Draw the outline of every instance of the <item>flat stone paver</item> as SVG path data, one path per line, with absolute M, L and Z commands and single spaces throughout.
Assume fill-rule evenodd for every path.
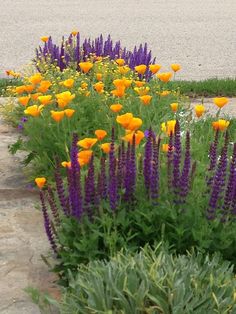
M 49 251 L 49 245 L 44 230 L 42 215 L 39 209 L 36 209 L 34 205 L 38 203 L 38 191 L 25 188 L 27 184 L 24 179 L 18 158 L 11 156 L 8 152 L 8 145 L 16 140 L 18 135 L 12 128 L 4 124 L 0 117 L 0 289 L 1 293 L 0 302 L 0 314 L 36 314 L 40 313 L 38 307 L 31 302 L 30 298 L 23 289 L 30 287 L 48 290 L 53 289 L 52 277 L 49 273 L 47 267 L 41 258 L 41 254 L 47 256 Z
M 1 2 L 0 19 L 0 26 L 1 30 L 0 45 L 1 56 L 0 61 L 0 74 L 9 69 L 17 69 L 28 62 L 34 55 L 34 49 L 39 45 L 41 36 L 52 35 L 59 44 L 62 35 L 67 35 L 74 29 L 80 30 L 83 37 L 94 37 L 102 33 L 106 35 L 110 33 L 114 41 L 121 40 L 122 44 L 130 49 L 140 43 L 147 42 L 158 62 L 167 69 L 170 63 L 180 62 L 184 70 L 178 73 L 177 78 L 198 80 L 213 77 L 236 77 L 236 41 L 235 37 L 236 21 L 236 0 L 230 0 L 90 0 L 5 0 Z

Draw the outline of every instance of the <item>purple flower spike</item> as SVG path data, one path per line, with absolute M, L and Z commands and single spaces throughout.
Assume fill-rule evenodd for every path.
M 116 169 L 116 160 L 114 152 L 115 152 L 115 147 L 114 140 L 115 142 L 114 126 L 112 129 L 112 133 L 110 149 L 109 156 L 109 186 L 108 190 L 109 196 L 110 206 L 113 211 L 115 210 L 117 206 L 118 196 L 117 184 Z
M 175 127 L 174 142 L 173 164 L 173 174 L 172 183 L 175 194 L 178 194 L 179 185 L 180 175 L 181 154 L 181 143 L 180 126 L 178 121 L 177 119 Z
M 159 136 L 157 143 L 156 144 L 156 140 L 153 145 L 153 164 L 152 171 L 150 188 L 151 196 L 152 200 L 156 203 L 158 198 L 159 186 L 159 152 L 161 140 Z
M 190 145 L 190 135 L 189 131 L 187 131 L 186 136 L 186 143 L 185 154 L 184 163 L 182 171 L 180 178 L 180 201 L 181 203 L 185 203 L 186 197 L 188 193 L 189 188 L 189 184 L 191 165 Z
M 152 135 L 152 131 L 150 128 L 148 138 L 146 142 L 144 155 L 143 168 L 144 181 L 146 189 L 149 195 L 150 189 L 151 178 L 152 172 L 152 144 L 153 140 Z

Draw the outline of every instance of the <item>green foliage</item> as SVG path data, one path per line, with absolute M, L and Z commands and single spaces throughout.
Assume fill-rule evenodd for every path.
M 234 293 L 236 285 L 232 266 L 227 262 L 222 262 L 218 255 L 211 258 L 208 255 L 204 257 L 199 253 L 178 256 L 169 254 L 165 249 L 158 247 L 153 251 L 148 246 L 139 253 L 134 255 L 130 253 L 120 253 L 114 257 L 109 262 L 101 261 L 93 261 L 86 265 L 78 265 L 78 272 L 74 279 L 71 275 L 70 282 L 70 286 L 64 296 L 61 307 L 60 314 L 75 313 L 88 314 L 96 313 L 151 314 L 169 314 L 173 313 L 178 314 L 190 313 L 201 314 L 205 313 L 210 314 L 217 313 L 221 314 L 225 313 L 235 313 L 236 307 L 234 300 Z
M 203 96 L 207 97 L 222 96 L 226 96 L 231 97 L 236 96 L 236 78 L 234 78 L 230 79 L 230 78 L 223 79 L 211 78 L 213 79 L 209 79 L 200 81 L 174 81 L 169 84 L 173 88 L 179 88 L 180 92 L 186 95 L 196 97 Z

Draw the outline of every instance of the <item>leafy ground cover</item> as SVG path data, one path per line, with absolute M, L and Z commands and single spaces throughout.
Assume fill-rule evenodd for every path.
M 235 266 L 236 169 L 235 121 L 229 117 L 220 118 L 221 108 L 228 104 L 227 97 L 215 97 L 212 104 L 218 108 L 217 117 L 208 117 L 203 103 L 190 108 L 188 97 L 181 93 L 178 83 L 171 80 L 182 67 L 178 64 L 173 64 L 164 69 L 152 59 L 146 45 L 136 48 L 131 52 L 121 48 L 120 42 L 113 45 L 110 37 L 104 41 L 101 37 L 93 41 L 86 40 L 81 44 L 79 33 L 73 31 L 67 40 L 63 39 L 61 46 L 54 44 L 51 38 L 43 37 L 43 46 L 38 49 L 35 60 L 37 71 L 33 75 L 20 77 L 20 86 L 8 86 L 7 93 L 17 99 L 5 106 L 3 113 L 20 130 L 19 140 L 9 148 L 13 153 L 20 149 L 28 153 L 24 163 L 30 165 L 31 175 L 39 188 L 45 227 L 56 261 L 55 271 L 59 276 L 61 284 L 70 286 L 61 311 L 71 311 L 76 306 L 85 308 L 85 313 L 113 311 L 132 314 L 133 307 L 140 307 L 139 313 L 168 313 L 174 309 L 182 313 L 203 310 L 221 313 L 232 312 L 234 286 L 230 280 L 228 288 L 218 290 L 212 286 L 225 285 L 203 272 L 202 277 L 194 279 L 193 283 L 199 280 L 200 292 L 193 287 L 187 301 L 190 308 L 176 307 L 180 297 L 186 297 L 182 289 L 171 299 L 176 277 L 163 297 L 164 280 L 160 289 L 163 299 L 153 297 L 149 289 L 140 297 L 136 286 L 133 300 L 127 301 L 130 291 L 116 288 L 119 297 L 109 290 L 110 300 L 102 304 L 94 300 L 100 298 L 96 289 L 90 297 L 94 298 L 93 306 L 85 295 L 93 283 L 91 269 L 95 267 L 104 274 L 103 287 L 108 287 L 105 273 L 111 267 L 121 267 L 121 276 L 140 284 L 139 274 L 134 274 L 123 264 L 139 265 L 138 261 L 156 260 L 150 250 L 135 256 L 148 244 L 153 249 L 161 241 L 170 248 L 171 253 L 185 254 L 194 247 L 203 254 L 219 254 Z M 171 257 L 166 253 L 160 253 L 159 258 L 164 258 L 169 264 L 163 272 L 172 272 L 174 266 L 180 277 L 185 278 L 178 261 L 184 265 L 187 260 L 191 267 L 206 267 L 206 260 L 198 256 L 188 257 Z M 91 279 L 89 286 L 82 285 L 83 268 Z M 155 263 L 151 261 L 142 272 L 145 278 Z M 220 269 L 227 267 L 219 260 L 213 258 L 213 264 Z M 199 301 L 206 287 L 211 287 L 203 303 Z M 128 251 L 127 256 L 121 254 L 115 257 L 122 248 Z M 148 279 L 148 284 L 156 286 L 156 279 Z M 190 281 L 185 281 L 181 287 L 188 289 Z M 217 88 L 217 96 L 226 96 Z M 19 74 L 11 71 L 10 75 L 18 78 Z M 172 258 L 177 262 L 170 267 Z M 208 90 L 212 89 L 213 83 L 208 86 Z

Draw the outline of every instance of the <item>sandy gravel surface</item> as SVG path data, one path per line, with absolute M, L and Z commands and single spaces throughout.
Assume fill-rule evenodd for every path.
M 39 43 L 41 36 L 51 34 L 58 42 L 62 34 L 67 34 L 73 29 L 79 29 L 83 36 L 96 36 L 101 33 L 106 34 L 110 33 L 115 40 L 122 39 L 123 44 L 130 48 L 141 42 L 148 42 L 153 52 L 158 58 L 158 62 L 166 66 L 172 62 L 178 62 L 182 64 L 183 70 L 179 77 L 186 79 L 201 79 L 211 77 L 235 77 L 236 70 L 236 0 L 230 0 L 39 0 L 1 0 L 0 19 L 0 52 L 0 72 L 2 76 L 5 69 L 12 68 L 16 69 L 29 61 L 34 56 L 34 49 Z

